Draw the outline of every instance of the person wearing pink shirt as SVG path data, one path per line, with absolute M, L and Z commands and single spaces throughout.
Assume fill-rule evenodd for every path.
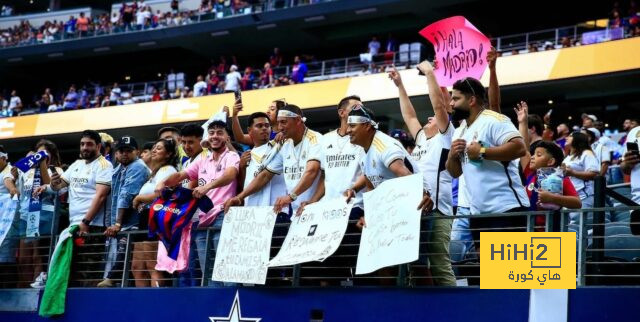
M 236 152 L 228 150 L 226 143 L 229 137 L 225 123 L 221 121 L 214 121 L 208 127 L 209 141 L 211 153 L 207 158 L 202 158 L 191 164 L 185 169 L 168 177 L 165 181 L 158 184 L 156 188 L 156 194 L 166 187 L 173 187 L 182 183 L 185 179 L 198 181 L 198 187 L 193 190 L 193 196 L 198 199 L 206 195 L 210 198 L 215 207 L 205 214 L 199 210 L 196 214 L 199 218 L 199 228 L 213 227 L 217 229 L 210 234 L 213 244 L 214 252 L 217 247 L 224 216 L 223 207 L 225 202 L 236 195 L 237 180 L 240 158 Z M 208 275 L 212 271 L 213 261 L 207 258 L 205 250 L 207 242 L 207 230 L 198 230 L 195 235 L 197 254 L 203 274 L 203 280 L 209 280 Z M 222 286 L 222 283 L 216 282 L 212 286 Z M 196 256 L 193 250 L 189 256 Z

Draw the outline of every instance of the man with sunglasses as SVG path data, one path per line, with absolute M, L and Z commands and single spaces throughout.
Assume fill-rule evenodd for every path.
M 482 84 L 474 78 L 465 78 L 454 83 L 450 105 L 453 109 L 452 117 L 453 121 L 465 121 L 455 130 L 451 147 L 446 164 L 447 171 L 455 178 L 463 176 L 469 193 L 472 215 L 481 214 L 525 211 L 530 204 L 518 173 L 517 160 L 527 152 L 523 139 L 509 118 L 504 115 L 485 108 L 486 93 Z M 498 218 L 471 218 L 470 223 L 473 238 L 478 251 L 480 244 L 480 230 L 501 231 L 522 231 L 526 224 L 526 217 L 500 217 Z

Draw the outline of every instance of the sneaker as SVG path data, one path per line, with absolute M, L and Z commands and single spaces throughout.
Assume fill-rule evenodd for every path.
M 45 272 L 41 272 L 36 278 L 34 282 L 30 284 L 32 288 L 41 289 L 45 287 L 47 278 L 47 274 Z
M 106 278 L 108 279 L 105 279 L 99 283 L 98 282 L 97 287 L 114 287 L 115 285 L 113 281 L 113 280 Z

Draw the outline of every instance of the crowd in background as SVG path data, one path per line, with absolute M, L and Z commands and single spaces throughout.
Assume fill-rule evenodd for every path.
M 191 123 L 180 128 L 166 127 L 159 130 L 157 141 L 141 144 L 129 134 L 115 140 L 107 134 L 86 129 L 79 138 L 79 160 L 60 160 L 55 142 L 43 138 L 25 155 L 34 160 L 32 169 L 22 171 L 8 163 L 8 154 L 0 148 L 0 165 L 4 185 L 0 193 L 19 198 L 12 235 L 21 241 L 17 244 L 10 238 L 0 246 L 3 262 L 16 261 L 30 269 L 20 269 L 20 286 L 45 287 L 47 279 L 47 264 L 37 250 L 40 239 L 34 237 L 55 234 L 67 226 L 76 227 L 79 239 L 90 238 L 89 233 L 103 234 L 107 240 L 99 287 L 116 286 L 129 235 L 121 232 L 149 230 L 156 207 L 151 207 L 167 189 L 189 189 L 185 200 L 210 198 L 214 206 L 208 211 L 196 210 L 191 224 L 185 226 L 181 238 L 190 237 L 189 250 L 182 251 L 184 267 L 168 258 L 166 246 L 155 235 L 133 239 L 132 270 L 136 286 L 164 286 L 169 274 L 184 286 L 201 285 L 202 271 L 214 264 L 205 252 L 210 244 L 216 249 L 220 234 L 219 229 L 209 233 L 204 228 L 220 229 L 227 210 L 236 206 L 272 206 L 280 222 L 288 222 L 308 205 L 323 200 L 346 197 L 355 203 L 349 218 L 356 220 L 355 229 L 366 225 L 367 210 L 361 198 L 363 192 L 373 190 L 387 180 L 420 173 L 424 182 L 423 197 L 418 206 L 430 226 L 419 262 L 429 262 L 434 285 L 456 286 L 449 250 L 450 239 L 465 242 L 464 255 L 479 251 L 479 232 L 484 231 L 525 231 L 525 217 L 457 218 L 453 216 L 558 209 L 577 209 L 570 217 L 567 229 L 575 231 L 581 215 L 591 223 L 593 214 L 578 212 L 594 206 L 594 179 L 600 175 L 612 183 L 622 181 L 623 174 L 630 175 L 633 201 L 640 202 L 640 170 L 637 143 L 640 138 L 637 118 L 630 118 L 622 125 L 627 135 L 615 141 L 603 134 L 603 126 L 596 115 L 582 114 L 582 126 L 571 128 L 565 124 L 554 124 L 551 112 L 543 116 L 529 114 L 526 101 L 513 108 L 516 121 L 503 114 L 496 68 L 498 53 L 493 49 L 487 56 L 491 81 L 487 90 L 477 79 L 466 78 L 456 81 L 451 92 L 438 85 L 433 66 L 425 61 L 418 65 L 430 94 L 433 117 L 418 115 L 410 100 L 399 72 L 391 68 L 387 85 L 398 88 L 399 107 L 406 127 L 387 134 L 380 131 L 375 111 L 354 94 L 336 102 L 336 129 L 323 134 L 307 128 L 303 109 L 285 100 L 270 101 L 264 112 L 254 112 L 243 126 L 238 116 L 243 107 L 241 98 L 203 125 Z M 29 204 L 37 197 L 43 206 L 35 218 Z M 204 78 L 199 77 L 196 87 L 209 90 Z M 541 215 L 536 221 L 536 227 L 545 227 L 545 218 Z M 241 86 L 242 78 L 236 75 L 235 86 Z M 76 266 L 72 266 L 71 273 L 80 273 Z M 232 65 L 228 75 L 238 72 Z M 555 186 L 544 180 L 557 180 Z

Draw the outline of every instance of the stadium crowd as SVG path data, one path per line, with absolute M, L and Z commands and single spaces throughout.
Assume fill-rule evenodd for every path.
M 185 25 L 192 23 L 197 16 L 208 15 L 215 17 L 221 17 L 243 13 L 245 8 L 256 7 L 269 10 L 279 5 L 272 1 L 263 0 L 257 1 L 251 1 L 235 0 L 231 1 L 217 0 L 203 0 L 198 8 L 187 9 L 180 7 L 180 0 L 172 0 L 170 4 L 171 10 L 166 12 L 155 10 L 143 0 L 135 0 L 130 3 L 123 2 L 118 11 L 111 14 L 105 13 L 97 14 L 91 17 L 82 12 L 77 16 L 71 16 L 65 21 L 46 21 L 40 26 L 34 26 L 27 20 L 23 20 L 17 25 L 0 31 L 0 47 L 7 47 L 27 45 L 44 44 L 63 39 L 71 39 L 80 37 L 95 36 L 122 32 L 155 29 Z M 304 1 L 292 1 L 291 5 L 298 5 L 318 3 L 318 0 L 308 0 Z M 10 16 L 13 12 L 10 6 L 3 6 L 3 15 Z M 287 5 L 283 1 L 280 5 Z
M 502 113 L 500 91 L 496 73 L 497 52 L 493 50 L 488 53 L 490 84 L 486 90 L 477 79 L 466 78 L 456 81 L 451 92 L 438 84 L 432 65 L 426 61 L 417 65 L 428 88 L 434 117 L 417 116 L 399 72 L 394 69 L 389 70 L 389 86 L 395 86 L 399 94 L 399 106 L 407 131 L 395 130 L 388 135 L 380 131 L 374 111 L 355 94 L 336 102 L 336 129 L 322 135 L 306 126 L 303 109 L 285 100 L 270 101 L 265 111 L 251 114 L 243 127 L 238 116 L 243 107 L 241 99 L 203 125 L 191 123 L 180 128 L 164 127 L 158 131 L 156 141 L 142 144 L 129 134 L 115 140 L 107 134 L 86 129 L 79 137 L 79 160 L 61 160 L 55 142 L 43 138 L 26 154 L 31 166 L 24 171 L 8 163 L 8 154 L 0 147 L 0 168 L 3 179 L 0 194 L 17 196 L 19 201 L 10 235 L 21 239 L 16 246 L 9 237 L 0 247 L 0 263 L 20 262 L 20 286 L 44 287 L 47 279 L 47 264 L 38 253 L 40 239 L 33 237 L 56 234 L 68 225 L 77 225 L 80 240 L 89 233 L 100 233 L 107 237 L 102 280 L 96 285 L 107 288 L 116 284 L 115 272 L 120 272 L 128 235 L 119 232 L 149 229 L 150 205 L 167 189 L 186 188 L 192 191 L 186 199 L 208 197 L 214 205 L 209 211 L 197 211 L 189 228 L 190 243 L 187 268 L 173 274 L 183 286 L 200 285 L 200 269 L 213 264 L 205 252 L 208 243 L 216 248 L 221 232 L 208 233 L 201 228 L 221 227 L 226 212 L 233 206 L 272 206 L 280 222 L 287 222 L 311 203 L 343 196 L 354 202 L 351 218 L 360 229 L 367 224 L 361 193 L 375 189 L 384 181 L 417 173 L 422 173 L 424 184 L 423 198 L 416 207 L 422 211 L 430 228 L 424 250 L 435 285 L 456 286 L 449 250 L 450 240 L 466 241 L 466 253 L 479 248 L 479 232 L 484 231 L 524 231 L 527 225 L 524 217 L 454 218 L 456 214 L 470 215 L 564 208 L 572 209 L 593 208 L 594 178 L 602 174 L 611 182 L 618 180 L 609 167 L 614 166 L 631 175 L 633 201 L 640 203 L 640 160 L 637 149 L 627 149 L 640 140 L 639 119 L 627 119 L 624 124 L 625 137 L 618 143 L 603 135 L 602 124 L 595 115 L 582 115 L 582 125 L 574 128 L 562 123 L 553 128 L 551 114 L 541 116 L 529 114 L 526 101 L 514 107 L 517 123 Z M 166 285 L 164 277 L 171 268 L 164 245 L 153 237 L 133 239 L 132 271 L 137 287 Z M 555 174 L 561 188 L 554 191 L 544 181 Z M 569 229 L 573 228 L 579 214 L 570 216 Z M 42 206 L 34 212 L 30 206 L 38 199 Z M 545 217 L 538 217 L 535 225 L 544 225 Z
M 145 101 L 155 101 L 217 94 L 237 90 L 247 90 L 303 83 L 309 71 L 309 66 L 317 62 L 313 55 L 293 55 L 289 68 L 284 69 L 283 56 L 278 47 L 261 66 L 247 64 L 241 66 L 235 56 L 228 57 L 222 56 L 206 71 L 187 81 L 185 74 L 170 72 L 166 74 L 164 84 L 148 88 L 145 93 L 134 93 L 130 86 L 116 83 L 109 87 L 89 81 L 83 84 L 70 84 L 67 90 L 45 88 L 42 93 L 23 101 L 19 95 L 20 89 L 0 89 L 0 118 L 20 115 L 25 109 L 29 114 L 130 104 Z M 238 0 L 232 1 L 203 0 L 198 10 L 182 10 L 179 6 L 179 1 L 172 1 L 171 11 L 163 13 L 153 9 L 143 1 L 134 1 L 130 4 L 124 3 L 111 17 L 107 14 L 101 14 L 91 18 L 82 14 L 78 17 L 71 16 L 67 21 L 47 21 L 42 26 L 34 27 L 25 19 L 19 25 L 0 31 L 0 47 L 14 46 L 20 44 L 47 43 L 62 37 L 73 38 L 124 31 L 152 29 L 190 24 L 193 16 L 226 11 L 234 14 L 257 3 Z M 393 65 L 392 59 L 398 48 L 397 42 L 390 34 L 383 47 L 374 35 L 363 53 L 379 58 L 377 63 L 364 60 L 355 68 L 362 68 L 363 75 L 387 70 Z M 608 28 L 624 28 L 623 38 L 640 36 L 640 15 L 634 0 L 623 7 L 616 0 L 608 16 Z M 566 35 L 559 38 L 557 45 L 550 41 L 540 42 L 530 41 L 525 49 L 504 50 L 497 55 L 515 55 L 577 46 L 581 46 L 581 39 Z M 301 1 L 296 4 L 312 4 L 320 1 Z M 258 1 L 260 5 L 274 6 L 268 1 Z M 181 81 L 176 84 L 176 75 L 181 75 Z

